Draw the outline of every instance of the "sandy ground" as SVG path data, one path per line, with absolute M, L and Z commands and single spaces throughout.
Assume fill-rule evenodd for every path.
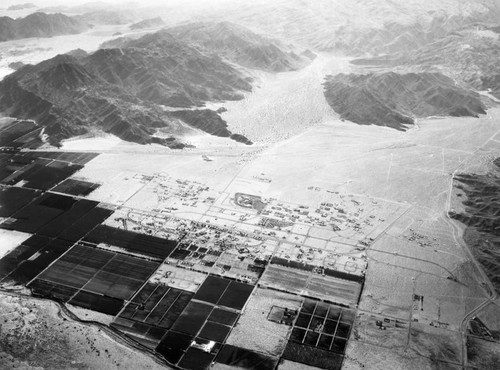
M 31 236 L 31 234 L 24 233 L 16 231 L 10 230 L 0 229 L 0 259 L 7 254 Z
M 335 119 L 336 115 L 324 100 L 322 83 L 325 75 L 329 74 L 344 73 L 350 69 L 347 59 L 320 54 L 313 63 L 300 71 L 275 74 L 256 73 L 257 82 L 253 92 L 242 101 L 228 102 L 221 104 L 228 110 L 220 116 L 227 121 L 231 130 L 244 135 L 254 142 L 276 142 L 297 134 L 306 128 Z
M 59 311 L 55 303 L 49 301 L 26 298 L 20 298 L 0 293 L 0 309 L 2 320 L 0 328 L 0 369 L 4 370 L 17 368 L 30 369 L 100 369 L 104 370 L 121 368 L 136 369 L 164 369 L 165 367 L 138 350 L 134 350 L 118 342 L 99 327 L 92 325 L 84 325 L 73 321 Z

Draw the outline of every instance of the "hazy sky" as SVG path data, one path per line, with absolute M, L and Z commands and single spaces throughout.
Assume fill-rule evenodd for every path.
M 82 4 L 94 2 L 101 2 L 117 4 L 124 3 L 136 2 L 142 6 L 151 5 L 157 5 L 177 3 L 180 5 L 186 2 L 186 0 L 139 0 L 135 1 L 123 0 L 107 0 L 103 1 L 95 0 L 32 0 L 34 1 L 26 0 L 0 0 L 0 7 L 7 7 L 15 4 L 32 3 L 36 5 L 41 7 L 58 5 L 62 5 L 69 6 Z M 206 3 L 219 3 L 227 0 L 189 0 L 189 2 Z

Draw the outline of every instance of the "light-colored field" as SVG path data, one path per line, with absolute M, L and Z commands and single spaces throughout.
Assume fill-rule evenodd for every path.
M 280 356 L 286 345 L 288 333 L 292 327 L 267 320 L 267 316 L 273 306 L 291 309 L 300 309 L 302 298 L 290 294 L 264 289 L 257 289 L 248 302 L 237 324 L 233 329 L 227 341 L 227 343 L 273 356 Z
M 196 292 L 199 287 L 206 279 L 207 275 L 199 272 L 187 270 L 166 264 L 162 264 L 149 280 L 150 282 L 163 284 L 175 288 L 193 292 Z
M 315 367 L 314 367 L 292 361 L 287 360 L 283 360 L 278 366 L 278 370 L 313 370 L 320 369 Z
M 24 233 L 12 230 L 0 229 L 0 258 L 4 257 L 7 254 L 14 249 L 19 245 L 30 237 L 31 237 L 31 234 Z

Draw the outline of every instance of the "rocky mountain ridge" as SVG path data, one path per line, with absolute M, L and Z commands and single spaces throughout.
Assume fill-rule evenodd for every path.
M 0 42 L 17 39 L 36 37 L 49 37 L 68 34 L 78 34 L 90 28 L 86 23 L 60 13 L 52 14 L 37 12 L 24 17 L 15 19 L 8 17 L 0 17 Z
M 82 134 L 96 128 L 114 134 L 122 139 L 143 144 L 157 142 L 173 147 L 182 147 L 181 140 L 163 140 L 156 137 L 155 132 L 160 128 L 178 128 L 184 116 L 163 110 L 162 106 L 185 108 L 202 105 L 206 102 L 214 100 L 236 100 L 242 98 L 242 92 L 251 91 L 250 79 L 215 55 L 206 56 L 191 46 L 177 40 L 166 32 L 162 31 L 134 40 L 128 40 L 119 48 L 101 49 L 89 55 L 79 52 L 73 55 L 60 55 L 36 65 L 27 65 L 5 78 L 0 84 L 0 109 L 14 117 L 34 119 L 45 127 L 51 142 L 57 145 L 63 139 Z M 210 119 L 211 125 L 200 127 L 211 133 L 231 136 L 224 121 Z M 186 118 L 184 123 L 196 125 Z M 213 115 L 207 110 L 204 115 Z
M 439 73 L 405 73 L 383 72 L 381 73 L 353 74 L 341 74 L 327 77 L 324 86 L 324 94 L 329 105 L 344 119 L 360 124 L 371 124 L 405 130 L 414 123 L 416 118 L 420 118 L 432 116 L 476 116 L 486 113 L 484 104 L 481 102 L 480 95 L 464 88 L 457 86 L 453 80 Z

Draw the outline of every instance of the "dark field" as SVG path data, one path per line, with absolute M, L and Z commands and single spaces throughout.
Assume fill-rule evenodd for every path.
M 113 211 L 105 208 L 95 207 L 75 222 L 69 227 L 68 227 L 58 236 L 62 239 L 71 241 L 75 242 L 79 240 L 89 233 L 93 229 L 100 224 L 110 216 L 112 215 Z
M 15 179 L 17 175 L 14 175 L 15 172 L 20 171 L 28 165 L 32 163 L 32 161 L 14 153 L 0 153 L 0 180 L 2 184 L 15 183 L 14 179 Z
M 54 161 L 44 166 L 40 166 L 37 171 L 29 174 L 23 174 L 19 180 L 23 180 L 26 182 L 24 186 L 30 188 L 44 190 L 48 190 L 72 175 L 84 167 L 80 165 L 70 164 L 64 162 Z
M 221 308 L 215 308 L 209 317 L 209 321 L 222 324 L 231 326 L 235 324 L 238 318 L 238 314 L 232 311 L 225 310 Z
M 332 370 L 340 370 L 342 366 L 343 356 L 333 352 L 327 351 L 307 345 L 301 345 L 293 342 L 289 342 L 286 347 L 283 356 L 284 359 L 301 363 L 311 366 Z
M 170 255 L 177 245 L 177 241 L 168 240 L 155 237 L 149 235 L 141 234 L 130 231 L 118 229 L 103 225 L 100 225 L 88 235 L 86 236 L 85 241 L 96 244 L 100 243 L 104 243 L 126 249 L 132 252 L 143 254 L 149 256 L 163 260 Z
M 8 176 L 3 178 L 2 183 L 6 185 L 14 185 L 24 179 L 31 176 L 47 165 L 51 162 L 51 160 L 38 158 L 31 160 L 22 156 L 15 155 L 9 162 L 8 166 L 5 169 Z
M 124 301 L 116 298 L 101 295 L 86 291 L 81 290 L 68 302 L 71 304 L 103 313 L 111 315 L 115 315 L 119 312 L 123 305 Z
M 169 329 L 190 301 L 194 293 L 187 292 L 177 289 L 166 287 L 166 286 L 147 283 L 139 292 L 127 306 L 120 315 L 120 318 L 123 318 L 146 323 L 151 325 Z
M 55 187 L 53 191 L 72 195 L 81 196 L 85 196 L 89 194 L 101 185 L 93 183 L 74 179 L 67 179 Z
M 206 304 L 199 302 L 191 301 L 187 306 L 183 312 L 172 327 L 172 330 L 178 331 L 184 333 L 195 336 L 203 326 L 206 320 L 209 316 L 213 308 L 213 305 Z
M 72 198 L 48 193 L 46 193 L 10 216 L 13 219 L 0 225 L 1 228 L 10 229 L 34 234 L 43 226 L 70 208 L 76 202 Z M 26 199 L 28 194 L 25 194 Z M 33 196 L 35 193 L 31 193 Z
M 84 200 L 78 200 L 71 197 L 57 194 L 47 193 L 41 194 L 35 191 L 19 188 L 8 188 L 0 192 L 0 217 L 11 217 L 11 219 L 1 224 L 0 228 L 15 230 L 28 233 L 44 235 L 74 242 L 83 237 L 112 214 L 111 210 L 96 207 L 96 202 Z
M 70 227 L 77 222 L 84 216 L 86 215 L 98 205 L 98 203 L 93 201 L 83 200 L 78 200 L 73 204 L 71 208 L 45 225 L 40 229 L 38 230 L 38 234 L 51 237 L 56 237 L 62 234 L 66 229 Z
M 173 364 L 180 360 L 179 366 L 191 369 L 206 369 L 214 360 L 236 322 L 240 313 L 195 300 L 191 300 L 180 314 L 170 330 L 158 346 L 157 351 L 162 354 Z M 244 350 L 236 349 L 244 356 L 236 361 L 228 354 L 229 360 L 244 363 L 258 358 L 260 355 Z M 134 299 L 133 304 L 137 304 L 148 296 L 152 297 L 156 288 L 146 286 Z M 191 340 L 200 345 L 207 344 L 211 342 L 215 343 L 209 354 L 191 346 Z M 220 297 L 224 295 L 219 288 L 217 296 Z M 275 364 L 276 360 L 272 359 L 268 362 Z M 220 283 L 220 281 L 212 280 L 212 282 Z M 228 287 L 230 283 L 222 285 Z M 208 287 L 215 286 L 209 283 Z M 177 339 L 182 344 L 176 343 Z
M 306 299 L 303 304 L 298 316 L 294 324 L 291 340 L 299 343 L 303 343 L 315 346 L 319 343 L 320 339 L 319 335 L 317 337 L 310 333 L 312 332 L 322 335 L 345 339 L 349 337 L 351 327 L 354 320 L 354 312 L 346 309 L 323 302 L 315 301 L 310 299 Z M 317 340 L 313 341 L 313 336 Z M 323 338 L 326 341 L 328 337 Z M 343 353 L 343 349 L 339 353 Z
M 65 302 L 69 301 L 78 291 L 78 289 L 53 283 L 39 279 L 37 279 L 29 285 L 34 295 L 48 297 L 52 299 L 60 301 Z
M 167 331 L 167 329 L 160 328 L 135 321 L 125 319 L 121 318 L 116 318 L 111 325 L 111 326 L 125 333 L 137 341 L 150 348 L 155 349 Z
M 176 364 L 180 359 L 184 353 L 189 347 L 194 338 L 194 336 L 182 333 L 171 331 L 169 331 L 155 350 L 164 356 L 166 360 L 172 364 Z
M 2 183 L 9 185 L 14 185 L 20 181 L 24 182 L 24 187 L 42 190 L 48 190 L 67 178 L 84 167 L 78 164 L 74 164 L 62 161 L 54 161 L 49 159 L 39 158 L 32 158 L 21 155 L 13 155 L 2 170 Z
M 230 283 L 230 281 L 226 279 L 213 276 L 208 276 L 204 282 L 200 287 L 194 297 L 195 299 L 215 304 L 217 303 Z
M 25 241 L 21 247 L 19 247 L 0 260 L 0 269 L 3 282 L 8 281 L 14 282 L 18 284 L 26 284 L 35 277 L 67 250 L 71 247 L 71 243 L 58 239 L 52 239 L 35 236 Z
M 186 352 L 179 364 L 179 367 L 192 370 L 202 370 L 209 369 L 211 364 L 215 357 L 215 354 L 208 353 L 195 348 L 190 347 Z
M 200 337 L 203 338 L 221 343 L 223 343 L 228 335 L 231 329 L 231 327 L 216 323 L 210 322 L 206 322 L 203 328 L 199 334 Z
M 80 245 L 76 245 L 40 275 L 29 286 L 40 295 L 58 298 L 62 300 L 72 298 L 69 303 L 108 314 L 116 315 L 122 307 L 125 300 L 129 299 L 142 285 L 157 268 L 159 264 L 140 259 Z M 71 292 L 70 297 L 64 292 Z M 40 270 L 32 278 L 39 274 Z
M 36 148 L 43 143 L 37 138 L 41 130 L 41 127 L 30 121 L 16 121 L 5 126 L 0 132 L 0 146 L 20 148 L 22 147 L 31 148 Z
M 283 358 L 313 366 L 329 369 L 340 369 L 342 364 L 344 352 L 354 319 L 354 311 L 349 310 L 323 302 L 317 301 L 310 299 L 306 299 L 303 303 L 300 311 L 294 324 Z
M 41 195 L 41 192 L 29 189 L 20 188 L 12 187 L 6 188 L 0 188 L 0 217 L 10 217 L 16 212 L 21 209 Z
M 207 278 L 198 290 L 194 298 L 201 301 L 224 306 L 238 310 L 242 309 L 251 293 L 253 290 L 253 286 L 222 278 L 213 276 L 208 276 Z
M 230 345 L 224 345 L 216 358 L 216 362 L 235 367 L 245 369 L 256 369 L 256 368 L 264 370 L 270 370 L 274 369 L 277 363 L 277 359 L 271 357 L 267 357 L 261 354 L 248 350 Z
M 114 253 L 77 245 L 69 251 L 57 261 L 47 270 L 42 273 L 38 278 L 47 281 L 80 289 L 102 268 L 114 257 Z

